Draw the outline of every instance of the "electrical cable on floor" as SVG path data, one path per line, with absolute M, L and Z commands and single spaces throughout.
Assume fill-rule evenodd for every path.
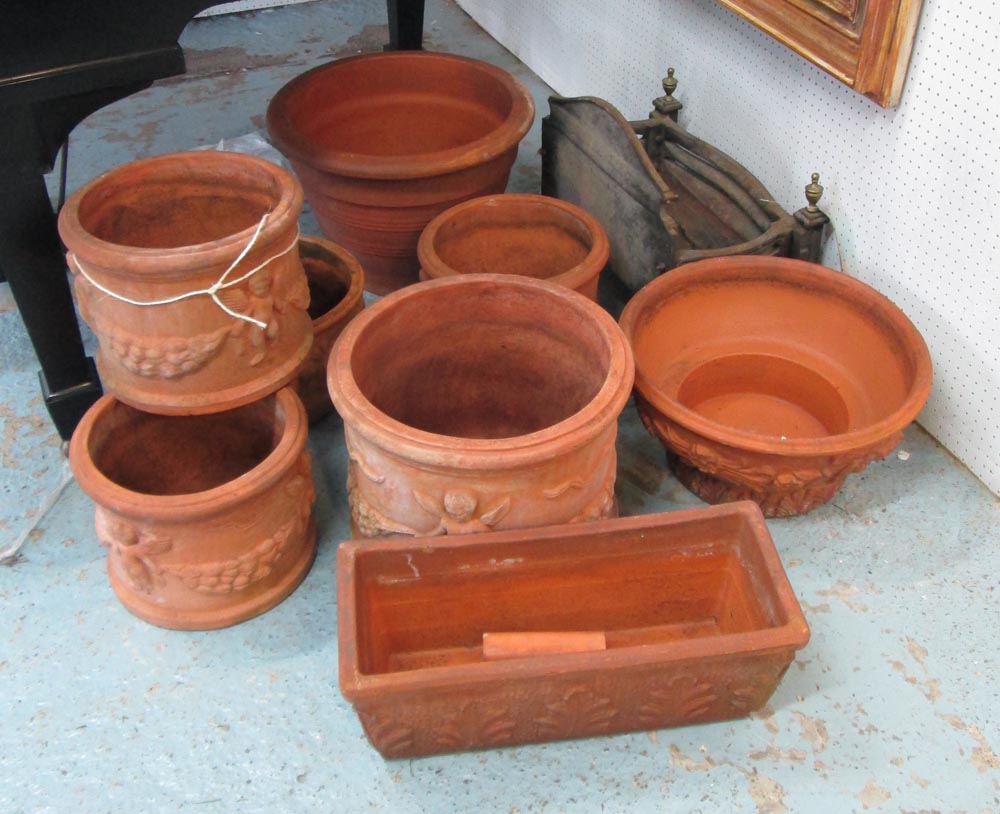
M 68 461 L 64 461 L 59 480 L 53 489 L 45 496 L 27 527 L 22 531 L 11 545 L 4 549 L 0 550 L 0 564 L 9 566 L 15 564 L 19 557 L 19 552 L 31 534 L 42 522 L 62 494 L 69 483 L 74 479 Z

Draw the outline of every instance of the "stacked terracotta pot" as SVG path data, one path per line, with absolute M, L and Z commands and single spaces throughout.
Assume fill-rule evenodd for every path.
M 303 404 L 291 387 L 314 343 L 307 280 L 299 257 L 297 220 L 302 208 L 302 188 L 285 170 L 259 159 L 231 153 L 197 152 L 164 156 L 124 165 L 92 181 L 68 200 L 58 219 L 82 314 L 99 339 L 98 365 L 107 394 L 88 411 L 71 440 L 70 461 L 81 487 L 95 500 L 97 536 L 107 548 L 111 586 L 129 610 L 151 623 L 173 628 L 204 629 L 234 624 L 269 609 L 290 594 L 306 574 L 314 557 L 316 533 L 311 512 L 314 493 L 306 439 L 308 424 Z

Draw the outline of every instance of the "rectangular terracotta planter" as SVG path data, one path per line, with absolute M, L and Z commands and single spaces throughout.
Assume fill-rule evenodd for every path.
M 340 687 L 354 707 L 370 740 L 385 757 L 397 758 L 707 722 L 744 715 L 766 703 L 797 651 L 808 642 L 809 631 L 758 507 L 749 501 L 701 509 L 527 530 L 416 539 L 381 539 L 342 543 L 338 556 Z M 607 649 L 483 660 L 483 634 L 529 632 L 604 631 Z

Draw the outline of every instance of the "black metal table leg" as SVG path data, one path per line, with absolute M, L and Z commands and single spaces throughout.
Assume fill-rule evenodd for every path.
M 385 50 L 422 50 L 424 8 L 425 0 L 386 0 L 390 40 Z
M 19 160 L 7 151 L 1 159 L 5 189 L 0 199 L 0 262 L 41 366 L 40 377 L 46 406 L 61 437 L 68 440 L 83 413 L 101 394 L 102 390 L 93 361 L 85 354 L 71 295 L 55 218 L 40 167 L 30 154 Z M 13 146 L 9 140 L 6 146 L 9 151 Z

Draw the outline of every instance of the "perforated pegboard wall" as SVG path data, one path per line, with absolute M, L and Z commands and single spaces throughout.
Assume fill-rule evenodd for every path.
M 897 109 L 884 111 L 711 0 L 631 0 L 617 4 L 594 0 L 459 0 L 460 6 L 558 92 L 566 96 L 595 95 L 611 101 L 628 119 L 646 116 L 668 65 L 676 67 L 682 124 L 745 164 L 790 212 L 803 204 L 802 190 L 812 171 L 820 171 L 826 191 L 821 204 L 836 224 L 843 269 L 880 290 L 898 304 L 921 330 L 933 357 L 936 383 L 920 422 L 996 493 L 1000 492 L 1000 282 L 1000 190 L 1000 47 L 996 45 L 1000 7 L 983 0 L 925 0 L 902 101 Z

